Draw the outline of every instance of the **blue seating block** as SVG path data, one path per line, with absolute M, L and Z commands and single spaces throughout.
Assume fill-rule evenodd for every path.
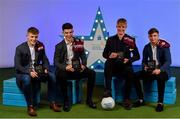
M 176 94 L 177 96 L 176 89 L 176 77 L 170 77 L 168 81 L 166 82 L 165 87 L 164 102 L 166 104 L 175 104 L 176 100 Z M 146 101 L 151 102 L 157 102 L 158 98 L 158 94 L 157 83 L 157 81 L 155 80 L 151 83 L 150 84 L 144 81 L 143 83 L 144 85 L 144 96 Z
M 123 101 L 123 94 L 124 96 L 123 91 L 124 86 L 123 88 L 124 82 L 124 80 L 116 78 L 117 77 L 113 77 L 111 83 L 111 88 L 112 88 L 111 92 L 113 99 L 115 99 L 116 102 L 120 102 Z M 130 97 L 132 99 L 136 99 L 137 98 L 134 86 L 133 85 Z
M 96 83 L 94 84 L 99 85 L 104 85 L 104 70 L 98 69 L 100 70 L 95 70 L 96 74 Z
M 78 80 L 80 81 L 74 80 L 68 80 L 68 84 L 69 82 L 68 87 L 68 91 L 69 97 L 72 102 L 72 104 L 77 104 L 75 103 L 81 102 L 82 96 L 82 87 L 83 83 L 82 85 L 83 81 L 84 80 Z
M 176 92 L 176 88 L 172 93 L 165 93 L 164 96 L 164 103 L 167 104 L 175 104 L 176 100 L 176 94 L 177 96 Z M 158 100 L 158 92 L 152 92 L 148 93 L 146 92 L 144 96 L 144 99 L 148 102 L 157 102 Z
M 104 69 L 95 69 L 96 75 L 96 83 L 94 84 L 99 85 L 104 85 Z M 133 65 L 133 68 L 134 72 L 140 71 L 141 69 L 141 65 Z
M 24 95 L 18 87 L 16 83 L 16 80 L 14 76 L 13 78 L 6 80 L 3 81 L 3 104 L 5 105 L 20 106 L 27 106 L 27 105 Z M 38 102 L 40 102 L 40 94 L 38 97 Z
M 166 82 L 165 87 L 165 92 L 170 92 L 168 93 L 173 92 L 174 92 L 174 91 L 176 88 L 176 77 L 170 77 L 168 81 Z M 157 82 L 155 79 L 151 84 L 147 83 L 146 82 L 146 81 L 143 82 L 144 88 L 144 90 L 148 92 L 148 91 L 152 92 L 150 91 L 158 91 L 157 86 Z
M 68 96 L 71 104 L 75 104 L 81 102 L 82 97 L 82 93 L 83 79 L 79 80 L 73 79 L 75 80 L 71 79 L 73 80 L 68 80 Z M 57 96 L 58 102 L 62 103 L 63 102 L 63 98 L 62 94 L 61 89 L 60 87 L 57 87 Z
M 165 86 L 164 103 L 167 104 L 175 104 L 176 100 L 176 78 L 174 77 L 170 77 L 168 81 L 167 81 Z M 144 83 L 143 81 L 144 93 L 144 98 L 146 102 L 157 102 L 158 97 L 157 82 L 155 79 L 151 84 L 147 83 Z M 120 102 L 123 101 L 123 86 L 124 81 L 121 79 L 117 79 L 115 76 L 114 78 L 113 76 L 111 85 L 112 91 L 111 91 L 113 99 L 115 99 L 116 102 Z M 134 87 L 133 85 L 130 97 L 132 99 L 136 99 L 137 97 L 136 92 Z

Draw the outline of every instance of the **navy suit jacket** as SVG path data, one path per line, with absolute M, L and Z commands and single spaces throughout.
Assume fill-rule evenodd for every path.
M 25 42 L 16 47 L 16 50 L 14 60 L 16 73 L 29 74 L 31 70 L 31 56 L 29 47 L 27 42 Z M 40 49 L 39 50 L 37 46 L 37 50 L 35 47 L 35 63 L 38 64 L 42 64 L 44 68 L 49 69 L 49 61 L 45 53 L 44 45 L 40 42 L 39 41 L 35 44 L 39 43 L 44 47 Z M 36 48 L 36 45 L 35 46 Z
M 62 70 L 66 70 L 67 62 L 66 64 L 67 60 L 67 46 L 65 40 L 63 40 L 55 46 L 54 60 L 54 64 L 56 68 Z M 80 58 L 83 65 L 86 66 L 87 64 L 87 58 L 85 52 L 76 54 Z
M 171 60 L 171 56 L 170 49 L 168 48 L 162 48 L 157 46 L 157 58 L 160 68 L 161 71 L 166 71 L 170 77 L 170 70 Z M 148 63 L 147 62 L 150 60 L 153 60 L 152 51 L 151 44 L 149 43 L 146 45 L 145 46 L 143 50 L 143 58 L 142 62 L 143 68 L 144 70 L 144 65 Z

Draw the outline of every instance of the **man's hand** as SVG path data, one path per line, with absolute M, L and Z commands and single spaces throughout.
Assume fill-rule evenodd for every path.
M 129 62 L 129 59 L 125 58 L 124 57 L 124 62 L 123 63 L 125 64 Z
M 150 68 L 148 66 L 144 66 L 144 70 L 146 71 Z
M 47 74 L 48 72 L 47 68 L 46 70 L 45 68 L 44 73 Z
M 85 66 L 81 64 L 81 71 L 85 71 L 84 70 L 86 67 Z
M 33 71 L 30 72 L 30 76 L 33 78 L 38 77 L 38 73 L 33 70 Z
M 114 52 L 112 52 L 109 57 L 110 58 L 117 58 L 118 56 L 118 54 Z
M 160 69 L 157 69 L 153 70 L 154 71 L 151 73 L 156 75 L 160 74 L 161 70 Z
M 66 71 L 74 72 L 74 68 L 72 68 L 72 64 L 71 66 L 70 64 L 66 66 Z

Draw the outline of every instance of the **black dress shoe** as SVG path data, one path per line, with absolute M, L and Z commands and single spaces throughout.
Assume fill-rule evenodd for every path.
M 96 109 L 97 108 L 95 103 L 92 101 L 86 101 L 86 104 L 91 108 Z
M 144 100 L 143 99 L 139 99 L 133 103 L 133 107 L 138 107 L 146 105 L 145 104 Z
M 69 112 L 71 110 L 71 106 L 69 102 L 65 102 L 63 106 L 63 110 L 66 112 Z
M 164 107 L 162 103 L 158 103 L 156 108 L 156 112 L 160 112 L 163 111 L 163 107 Z
M 131 110 L 132 106 L 132 104 L 130 100 L 128 99 L 126 99 L 123 103 L 123 107 L 127 110 Z

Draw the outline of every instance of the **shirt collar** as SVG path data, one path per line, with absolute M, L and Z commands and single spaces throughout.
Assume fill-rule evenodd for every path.
M 71 43 L 69 42 L 64 38 L 66 45 L 72 45 L 72 41 Z

